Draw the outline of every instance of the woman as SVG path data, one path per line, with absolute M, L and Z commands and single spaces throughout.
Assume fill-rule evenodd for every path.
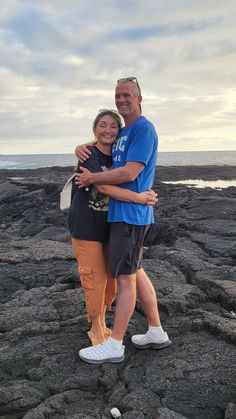
M 119 200 L 133 202 L 145 205 L 147 204 L 154 205 L 156 201 L 156 194 L 151 190 L 141 193 L 137 193 L 112 185 L 101 185 L 79 189 L 74 182 L 72 192 L 72 202 L 69 211 L 69 226 L 71 237 L 73 251 L 78 262 L 81 284 L 83 288 L 85 296 L 88 321 L 92 323 L 91 328 L 88 335 L 93 345 L 103 342 L 112 331 L 106 327 L 105 318 L 105 313 L 107 306 L 111 306 L 115 296 L 116 288 L 116 281 L 110 277 L 108 265 L 108 253 L 109 223 L 107 222 L 108 200 L 108 196 Z M 78 167 L 83 166 L 93 172 L 98 172 L 102 170 L 107 170 L 112 167 L 111 148 L 121 128 L 122 124 L 119 114 L 115 111 L 111 110 L 101 110 L 95 118 L 93 125 L 93 131 L 95 136 L 96 142 L 90 149 L 91 153 L 89 159 L 82 164 L 79 162 Z

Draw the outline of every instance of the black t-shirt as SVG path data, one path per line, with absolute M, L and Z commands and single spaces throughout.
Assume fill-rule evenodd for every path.
M 72 192 L 72 202 L 69 211 L 69 216 L 68 218 L 71 237 L 83 240 L 89 240 L 103 242 L 108 241 L 109 237 L 109 225 L 107 221 L 108 209 L 108 197 L 97 191 L 97 189 L 92 184 L 87 192 L 85 188 L 78 188 L 74 181 L 73 183 Z M 112 157 L 102 153 L 95 145 L 90 149 L 92 153 L 89 158 L 83 163 L 78 163 L 78 168 L 82 166 L 93 172 L 98 172 L 112 168 Z

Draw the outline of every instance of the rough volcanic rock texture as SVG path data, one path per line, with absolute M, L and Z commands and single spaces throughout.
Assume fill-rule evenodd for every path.
M 67 226 L 67 215 L 59 210 L 59 193 L 72 168 L 57 168 L 20 171 L 0 171 L 0 346 L 0 419 L 74 419 L 111 418 L 110 408 L 117 407 L 125 419 L 236 419 L 236 270 L 235 266 L 236 244 L 236 188 L 221 190 L 188 188 L 182 185 L 166 184 L 162 181 L 191 178 L 230 179 L 236 171 L 228 167 L 160 168 L 155 184 L 160 199 L 155 212 L 155 223 L 150 230 L 145 243 L 144 268 L 152 280 L 158 295 L 162 322 L 172 341 L 172 346 L 161 351 L 135 349 L 130 342 L 131 335 L 145 331 L 147 326 L 142 307 L 138 301 L 124 341 L 126 358 L 124 362 L 118 365 L 107 364 L 95 366 L 85 364 L 78 358 L 78 350 L 90 343 L 85 332 L 89 329 L 86 318 L 83 295 L 79 282 L 76 264 L 71 250 Z M 112 326 L 115 306 L 108 316 L 108 323 Z

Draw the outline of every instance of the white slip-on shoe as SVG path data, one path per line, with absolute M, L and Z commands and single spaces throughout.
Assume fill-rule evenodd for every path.
M 125 357 L 124 354 L 124 348 L 126 348 L 122 345 L 121 349 L 118 350 L 113 348 L 109 341 L 106 341 L 102 343 L 97 345 L 88 347 L 80 350 L 79 353 L 79 357 L 84 361 L 91 364 L 99 364 L 107 362 L 114 363 L 118 363 L 123 361 Z
M 171 343 L 166 332 L 165 331 L 161 337 L 152 336 L 154 335 L 148 330 L 146 334 L 134 335 L 131 337 L 131 341 L 134 346 L 139 349 L 150 349 L 148 348 L 156 349 L 160 349 L 168 347 Z

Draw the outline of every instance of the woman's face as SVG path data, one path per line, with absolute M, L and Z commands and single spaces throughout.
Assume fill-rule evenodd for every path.
M 94 130 L 94 133 L 97 140 L 98 144 L 107 145 L 112 145 L 117 137 L 119 132 L 119 127 L 117 122 L 113 117 L 109 115 L 102 116 L 98 123 Z

